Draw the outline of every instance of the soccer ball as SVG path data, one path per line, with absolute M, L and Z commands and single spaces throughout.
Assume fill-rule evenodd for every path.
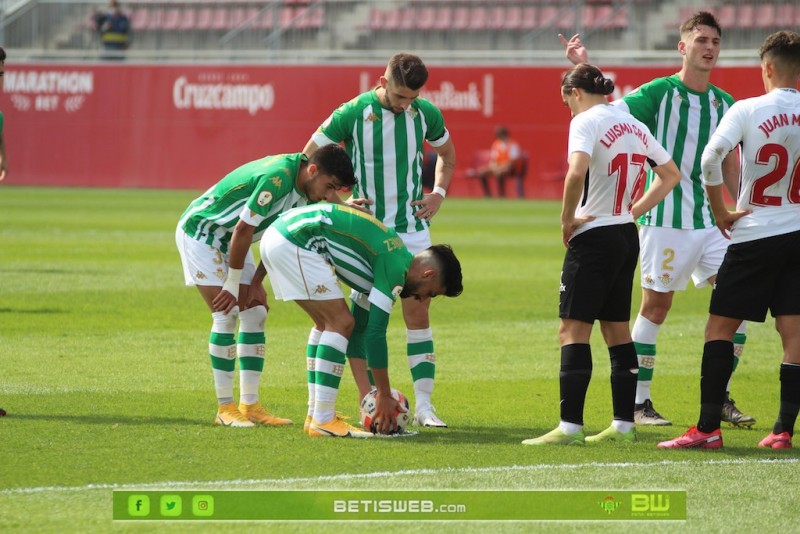
M 372 419 L 375 413 L 376 403 L 377 389 L 373 389 L 361 400 L 360 411 L 360 421 L 363 428 L 377 434 L 377 430 Z M 395 414 L 397 420 L 398 428 L 394 433 L 404 433 L 410 419 L 409 402 L 403 393 L 393 388 L 391 390 L 392 396 L 406 409 L 406 413 L 398 410 Z

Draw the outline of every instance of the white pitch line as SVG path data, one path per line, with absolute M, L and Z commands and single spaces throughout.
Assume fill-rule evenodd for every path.
M 375 479 L 387 477 L 450 474 L 476 474 L 515 471 L 520 472 L 550 470 L 573 470 L 585 468 L 626 468 L 692 465 L 732 465 L 755 464 L 792 464 L 800 462 L 800 458 L 781 459 L 767 458 L 765 459 L 734 459 L 712 460 L 700 463 L 689 461 L 677 461 L 665 460 L 658 462 L 615 462 L 609 463 L 595 462 L 576 464 L 553 464 L 450 468 L 391 471 L 382 471 L 369 473 L 328 475 L 313 477 L 299 477 L 289 478 L 212 481 L 169 481 L 139 484 L 90 484 L 82 486 L 58 486 L 23 488 L 12 488 L 0 490 L 0 495 L 31 494 L 54 492 L 76 492 L 100 490 L 132 491 L 139 490 L 172 490 L 200 488 L 205 489 L 212 489 L 216 487 L 245 486 L 271 486 L 279 484 L 308 483 Z

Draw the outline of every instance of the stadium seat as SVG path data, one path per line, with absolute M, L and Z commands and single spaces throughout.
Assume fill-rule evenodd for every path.
M 283 7 L 280 9 L 278 21 L 279 25 L 282 30 L 288 30 L 292 29 L 295 22 L 295 9 L 291 7 Z
M 465 30 L 469 27 L 470 13 L 469 8 L 465 7 L 457 7 L 454 9 L 452 23 L 450 29 L 457 31 L 461 30 Z
M 205 7 L 199 10 L 197 14 L 197 20 L 196 29 L 204 31 L 210 29 L 212 23 L 213 17 L 213 13 L 211 8 Z
M 754 17 L 754 26 L 757 28 L 771 28 L 781 25 L 776 23 L 775 14 L 775 6 L 768 4 L 760 4 L 754 7 L 755 12 Z
M 551 5 L 547 5 L 542 7 L 539 12 L 539 17 L 537 23 L 537 27 L 542 28 L 552 28 L 556 27 L 556 21 L 558 17 L 559 12 L 559 8 L 555 6 Z
M 735 26 L 740 29 L 750 29 L 755 27 L 755 15 L 756 11 L 755 6 L 748 4 L 742 4 L 737 7 Z
M 723 30 L 723 34 L 726 29 L 733 29 L 736 25 L 736 6 L 732 5 L 723 5 L 716 9 L 714 12 L 718 22 Z M 692 15 L 691 10 L 688 11 L 685 17 L 682 16 L 680 23 L 687 19 Z
M 416 17 L 416 9 L 409 7 L 401 9 L 400 13 L 400 17 L 398 29 L 402 31 L 407 31 L 415 29 L 417 20 Z
M 512 6 L 505 9 L 504 17 L 502 23 L 502 29 L 508 31 L 518 31 L 522 26 L 522 8 L 516 6 Z
M 451 28 L 453 12 L 452 14 L 452 8 L 448 7 L 440 7 L 436 9 L 435 21 L 434 24 L 434 29 L 439 30 L 448 30 Z
M 148 21 L 150 14 L 150 10 L 147 8 L 137 8 L 130 14 L 129 18 L 131 27 L 135 30 L 143 30 L 147 28 Z
M 177 29 L 179 31 L 192 31 L 196 29 L 197 19 L 197 11 L 193 8 L 185 8 L 182 13 Z
M 402 19 L 402 10 L 399 8 L 392 8 L 384 10 L 383 15 L 382 26 L 381 30 L 396 31 L 399 29 Z
M 163 25 L 164 15 L 164 9 L 160 8 L 151 9 L 145 25 L 141 28 L 145 30 L 156 31 L 161 30 Z
M 245 9 L 241 7 L 236 7 L 231 9 L 230 9 L 228 17 L 227 26 L 228 29 L 234 29 L 238 28 L 244 24 L 247 19 Z
M 179 26 L 181 18 L 181 11 L 177 8 L 171 8 L 166 10 L 163 21 L 162 29 L 168 31 L 172 31 L 177 30 Z
M 488 16 L 486 8 L 482 7 L 474 7 L 470 9 L 469 23 L 467 29 L 474 31 L 484 31 L 488 29 Z
M 229 12 L 227 8 L 218 7 L 214 9 L 212 16 L 212 22 L 210 28 L 213 30 L 222 31 L 228 29 L 228 22 Z
M 435 27 L 436 17 L 436 11 L 433 7 L 426 5 L 427 6 L 414 8 L 416 12 L 416 25 L 417 29 L 425 31 L 431 30 Z
M 498 7 L 494 6 L 496 7 L 489 8 L 487 14 L 487 28 L 491 30 L 499 30 L 505 27 L 506 12 L 506 8 L 502 7 Z
M 374 31 L 379 31 L 383 29 L 384 14 L 384 10 L 372 7 L 369 13 L 367 26 L 369 30 Z
M 607 22 L 603 24 L 603 29 L 624 29 L 629 27 L 628 11 L 626 6 L 622 5 L 615 8 L 611 19 Z
M 294 28 L 301 29 L 318 30 L 324 25 L 325 13 L 323 6 L 318 6 L 313 8 L 309 7 L 300 7 L 295 10 Z
M 539 20 L 541 16 L 539 12 L 537 7 L 527 6 L 522 9 L 521 22 L 520 29 L 527 31 L 535 29 L 539 25 Z
M 775 7 L 775 18 L 774 18 L 776 26 L 791 26 L 792 24 L 796 24 L 794 14 L 795 6 L 791 4 L 780 4 Z M 798 14 L 798 20 L 800 20 L 800 7 L 797 8 Z

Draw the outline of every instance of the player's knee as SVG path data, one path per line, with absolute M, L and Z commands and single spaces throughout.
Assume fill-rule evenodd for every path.
M 338 315 L 326 326 L 326 330 L 331 330 L 336 332 L 349 339 L 352 334 L 355 324 L 355 320 L 350 313 L 343 313 Z
M 234 307 L 229 313 L 217 312 L 212 313 L 212 319 L 213 325 L 212 329 L 214 332 L 225 333 L 234 333 L 239 313 L 239 307 Z
M 248 332 L 263 331 L 265 322 L 267 315 L 267 310 L 265 306 L 259 305 L 247 309 L 240 313 L 239 315 L 242 325 L 242 329 Z

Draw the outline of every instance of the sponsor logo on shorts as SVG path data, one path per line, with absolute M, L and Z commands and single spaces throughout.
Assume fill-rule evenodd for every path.
M 653 285 L 654 284 L 654 280 L 652 276 L 648 274 L 649 275 L 645 275 L 643 279 L 645 284 L 649 285 Z
M 207 278 L 205 274 L 203 272 L 199 271 L 197 271 L 195 275 L 195 278 L 200 280 L 205 279 Z
M 319 284 L 321 285 L 317 285 L 314 291 L 314 294 L 324 294 L 330 292 L 330 289 L 325 286 L 324 284 Z

